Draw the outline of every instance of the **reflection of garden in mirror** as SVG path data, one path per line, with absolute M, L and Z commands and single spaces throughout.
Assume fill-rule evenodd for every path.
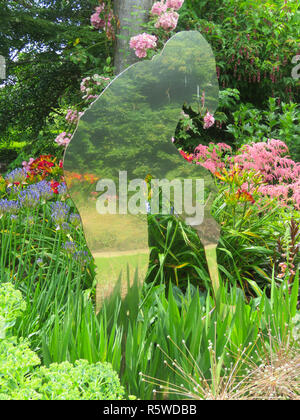
M 44 0 L 31 9 L 26 2 L 1 2 L 0 53 L 6 60 L 6 77 L 0 81 L 0 305 L 0 399 L 130 399 L 133 394 L 138 399 L 299 399 L 299 300 L 300 186 L 299 83 L 292 74 L 299 51 L 299 7 L 297 2 L 219 0 L 215 2 L 195 0 L 168 0 L 149 3 L 148 18 L 137 9 L 128 24 L 119 28 L 111 7 L 120 1 L 78 0 L 75 14 L 72 5 L 55 0 Z M 129 179 L 143 179 L 152 172 L 159 179 L 185 176 L 193 171 L 211 182 L 205 196 L 210 214 L 207 230 L 219 224 L 221 230 L 214 275 L 221 277 L 218 292 L 214 293 L 205 245 L 195 229 L 174 214 L 122 215 L 101 215 L 103 223 L 97 223 L 99 214 L 94 212 L 99 195 L 94 186 L 103 176 L 117 180 L 121 170 L 128 171 Z M 196 59 L 190 67 L 175 65 L 197 51 L 191 45 L 179 54 L 173 53 L 171 38 L 185 31 L 196 32 L 210 45 L 215 61 L 216 82 L 219 86 L 218 107 L 209 105 L 213 96 L 193 82 L 201 79 L 205 84 L 211 63 L 208 59 L 202 72 Z M 77 134 L 83 133 L 77 160 L 68 168 L 62 164 L 65 150 L 76 130 L 80 118 Z M 108 302 L 96 311 L 96 286 L 99 276 L 106 279 L 107 286 L 115 289 Z M 131 68 L 141 70 L 114 81 L 114 62 L 120 64 L 125 58 L 139 62 Z M 120 284 L 114 287 L 119 264 L 125 270 L 126 297 Z M 146 279 L 142 287 L 133 266 L 147 267 Z M 98 148 L 99 130 L 108 140 Z M 170 46 L 169 64 L 160 60 Z M 120 57 L 118 47 L 121 43 L 127 54 Z M 138 19 L 146 20 L 142 28 L 136 29 Z M 183 77 L 189 68 L 196 78 Z M 115 149 L 110 134 L 119 144 Z M 149 65 L 158 70 L 147 73 Z M 116 255 L 130 249 L 133 253 Z
M 217 245 L 220 231 L 209 224 L 210 233 L 206 233 L 209 216 L 209 210 L 204 217 L 204 197 L 215 196 L 215 187 L 210 173 L 201 166 L 192 165 L 184 160 L 171 140 L 175 132 L 184 105 L 204 115 L 209 111 L 213 115 L 218 103 L 218 86 L 215 61 L 210 47 L 202 36 L 196 31 L 180 32 L 170 39 L 159 56 L 155 56 L 153 60 L 134 64 L 115 79 L 81 118 L 64 158 L 66 181 L 70 195 L 80 214 L 87 242 L 94 256 L 107 255 L 104 266 L 111 267 L 107 278 L 103 276 L 105 270 L 99 269 L 97 294 L 99 303 L 103 294 L 107 297 L 106 284 L 112 292 L 119 279 L 125 289 L 127 284 L 126 265 L 131 265 L 131 256 L 144 250 L 143 266 L 130 267 L 130 271 L 139 270 L 140 282 L 144 280 L 148 267 L 148 214 L 156 217 L 158 222 L 170 215 L 196 227 L 200 239 L 206 235 L 210 238 L 206 245 Z M 93 189 L 98 195 L 95 206 L 90 204 L 90 191 L 74 185 L 72 173 L 79 172 L 83 180 L 86 173 L 91 174 L 95 180 Z M 120 253 L 120 269 L 118 263 L 116 252 Z M 124 261 L 126 251 L 130 259 Z

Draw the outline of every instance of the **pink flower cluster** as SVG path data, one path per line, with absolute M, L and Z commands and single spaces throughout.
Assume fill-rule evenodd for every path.
M 167 6 L 163 1 L 159 1 L 161 2 L 155 2 L 151 10 L 151 14 L 154 15 L 161 16 L 161 14 L 166 12 L 168 7 Z
M 224 158 L 224 153 L 232 155 L 231 147 L 223 143 L 219 143 L 215 145 L 211 143 L 210 146 L 198 145 L 193 154 L 193 161 L 198 164 L 204 167 L 214 174 L 220 172 L 227 167 L 232 170 L 237 166 L 239 169 L 241 176 L 246 173 L 259 175 L 261 180 L 257 190 L 256 185 L 251 184 L 251 176 L 248 177 L 250 181 L 241 186 L 251 193 L 256 190 L 264 197 L 276 198 L 281 205 L 285 206 L 291 203 L 300 211 L 300 164 L 293 161 L 288 155 L 288 147 L 284 142 L 274 139 L 269 139 L 266 143 L 261 142 L 245 145 L 239 150 L 235 156 L 228 156 L 231 158 Z
M 166 0 L 166 4 L 168 8 L 171 8 L 175 10 L 179 10 L 182 6 L 184 2 L 184 0 Z
M 295 203 L 296 208 L 300 209 L 300 163 L 295 162 L 286 155 L 289 153 L 287 145 L 282 141 L 274 139 L 270 139 L 265 143 L 261 142 L 243 146 L 241 153 L 234 158 L 235 162 L 245 171 L 256 171 L 262 176 L 264 184 L 259 187 L 259 191 L 262 195 L 274 198 L 278 198 L 280 202 L 284 205 L 290 200 Z
M 281 182 L 290 180 L 294 177 L 293 172 L 293 165 L 295 164 L 292 160 L 285 156 L 288 152 L 288 148 L 286 144 L 280 140 L 270 139 L 266 142 L 251 143 L 253 144 L 243 146 L 240 151 L 241 153 L 235 157 L 235 162 L 241 164 L 245 170 L 255 170 L 260 172 L 263 176 L 266 182 L 270 182 L 277 181 Z
M 80 88 L 81 92 L 86 93 L 83 97 L 83 99 L 88 101 L 91 100 L 98 98 L 99 95 L 95 93 L 95 88 L 98 88 L 97 91 L 98 94 L 99 86 L 101 91 L 102 90 L 107 86 L 110 81 L 110 78 L 98 75 L 99 74 L 95 74 L 91 77 L 85 77 L 81 82 Z
M 171 31 L 176 29 L 178 23 L 179 15 L 178 13 L 174 11 L 169 11 L 171 12 L 166 12 L 159 16 L 159 17 L 155 25 L 156 28 L 161 28 L 165 30 L 166 31 Z
M 91 17 L 91 23 L 96 29 L 100 29 L 104 27 L 105 25 L 105 21 L 101 19 L 100 15 L 103 11 L 105 9 L 105 5 L 103 2 L 100 6 L 95 9 L 96 11 Z
M 202 166 L 214 174 L 218 171 L 220 171 L 225 168 L 225 164 L 223 160 L 222 161 L 223 154 L 233 152 L 230 146 L 224 143 L 219 143 L 217 144 L 211 143 L 207 146 L 200 144 L 197 146 L 194 152 L 194 159 L 196 163 Z
M 167 31 L 175 30 L 178 23 L 179 15 L 176 11 L 182 7 L 184 0 L 163 0 L 154 4 L 151 10 L 151 14 L 158 17 L 155 26 L 157 28 L 161 28 Z
M 151 10 L 151 14 L 158 17 L 155 26 L 157 28 L 161 28 L 168 32 L 176 29 L 178 23 L 179 15 L 176 11 L 182 7 L 184 0 L 160 0 L 162 1 L 155 2 Z M 147 50 L 155 48 L 157 45 L 157 37 L 145 33 L 132 37 L 130 40 L 130 48 L 134 49 L 137 57 L 141 58 L 145 58 L 147 55 Z
M 163 0 L 162 1 L 156 2 L 153 6 L 151 10 L 151 14 L 154 15 L 160 16 L 164 13 L 167 12 L 167 9 L 179 10 L 182 6 L 184 2 L 184 0 L 165 0 L 167 1 Z
M 137 35 L 131 38 L 130 43 L 130 48 L 134 49 L 135 51 L 136 56 L 140 58 L 143 58 L 147 56 L 147 50 L 155 48 L 157 44 L 156 45 L 157 37 L 146 33 L 145 33 Z
M 79 119 L 83 114 L 83 112 L 79 112 L 76 110 L 69 109 L 66 116 L 66 119 L 70 124 L 77 123 Z
M 30 166 L 35 160 L 34 158 L 30 158 L 28 162 L 27 161 L 23 161 L 22 163 L 23 169 L 27 172 L 29 172 L 31 170 Z
M 207 129 L 213 126 L 215 122 L 215 117 L 214 119 L 213 115 L 208 112 L 207 113 L 204 117 L 204 129 Z
M 70 133 L 62 132 L 55 140 L 56 143 L 60 146 L 66 146 L 70 143 L 72 135 Z
M 99 7 L 96 7 L 95 12 L 91 17 L 91 25 L 95 28 L 99 30 L 100 29 L 105 29 L 106 33 L 109 38 L 113 37 L 114 32 L 113 28 L 112 21 L 114 17 L 112 10 L 107 11 L 105 3 L 101 3 Z

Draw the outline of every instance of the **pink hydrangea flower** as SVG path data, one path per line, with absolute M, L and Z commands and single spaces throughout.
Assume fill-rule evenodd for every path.
M 95 9 L 98 14 L 100 14 L 105 8 L 105 3 L 101 3 L 98 7 L 95 8 L 97 9 Z
M 97 29 L 99 29 L 103 27 L 103 21 L 98 14 L 99 13 L 94 13 L 91 17 L 91 25 Z
M 213 126 L 215 122 L 215 120 L 213 116 L 213 115 L 208 112 L 207 113 L 204 118 L 204 129 L 207 129 Z
M 156 40 L 157 42 L 157 37 L 146 33 L 145 33 L 132 37 L 130 40 L 130 48 L 134 49 L 135 51 L 136 56 L 140 58 L 143 58 L 147 56 L 147 50 L 155 48 L 157 45 Z
M 161 15 L 155 25 L 156 28 L 161 28 L 167 31 L 175 30 L 177 26 L 179 17 L 179 15 L 177 12 L 173 11 L 169 12 L 166 12 Z
M 175 10 L 179 10 L 182 6 L 184 2 L 184 0 L 167 0 L 166 2 L 166 6 L 169 8 L 171 8 Z
M 106 11 L 108 10 L 105 11 L 106 6 L 105 3 L 101 3 L 99 7 L 96 7 L 95 12 L 91 17 L 90 21 L 92 26 L 97 29 L 106 29 L 107 36 L 110 38 L 113 34 L 113 32 L 112 21 L 114 17 L 113 12 L 112 10 Z M 104 12 L 101 18 L 100 13 Z
M 71 135 L 70 133 L 62 132 L 55 140 L 56 143 L 61 146 L 66 146 L 70 143 L 71 139 Z
M 162 1 L 158 2 L 156 2 L 153 6 L 151 10 L 151 14 L 154 15 L 161 16 L 161 14 L 167 11 L 167 5 Z
M 100 17 L 100 13 L 104 10 L 105 6 L 103 3 L 101 3 L 103 4 L 96 8 L 96 12 L 91 16 L 91 25 L 98 29 L 104 28 L 105 24 L 105 21 Z

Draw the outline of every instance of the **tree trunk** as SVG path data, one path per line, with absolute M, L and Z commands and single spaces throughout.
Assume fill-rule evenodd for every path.
M 115 56 L 114 58 L 115 72 L 116 75 L 138 60 L 133 50 L 130 49 L 129 44 L 130 38 L 140 33 L 142 24 L 147 22 L 149 18 L 149 13 L 154 2 L 154 0 L 114 0 L 114 12 L 119 21 L 120 28 L 119 26 L 118 34 L 121 38 L 117 36 Z M 133 16 L 132 13 L 136 13 Z

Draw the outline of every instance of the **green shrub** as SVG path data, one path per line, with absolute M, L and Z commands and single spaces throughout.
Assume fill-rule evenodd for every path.
M 40 364 L 40 360 L 36 354 L 31 350 L 30 350 L 28 341 L 22 340 L 18 340 L 15 338 L 0 339 L 0 399 L 26 399 L 31 399 L 38 396 L 30 381 L 30 376 L 28 377 L 34 370 L 35 367 Z
M 4 339 L 6 335 L 6 331 L 14 325 L 17 317 L 19 317 L 25 309 L 26 305 L 22 298 L 21 292 L 15 289 L 11 283 L 5 283 L 0 286 L 0 339 Z
M 233 124 L 229 124 L 227 128 L 227 132 L 233 135 L 236 147 L 253 142 L 267 141 L 267 139 L 279 139 L 285 142 L 289 149 L 292 157 L 295 161 L 299 161 L 300 155 L 299 149 L 300 145 L 300 132 L 299 128 L 300 112 L 299 104 L 293 103 L 283 103 L 279 106 L 274 98 L 269 98 L 268 109 L 264 111 L 256 108 L 251 104 L 240 104 L 238 109 L 233 114 Z
M 124 389 L 120 385 L 119 379 L 117 373 L 113 371 L 111 365 L 107 363 L 102 363 L 90 364 L 85 360 L 78 360 L 74 365 L 68 362 L 64 362 L 60 364 L 51 364 L 49 368 L 43 367 L 38 368 L 30 379 L 33 382 L 36 392 L 41 395 L 39 399 L 48 400 L 121 400 L 124 396 Z
M 38 356 L 30 349 L 27 341 L 11 339 L 0 340 L 0 399 L 25 400 L 29 399 L 48 400 L 119 400 L 124 398 L 124 389 L 120 385 L 119 379 L 117 374 L 108 363 L 102 363 L 90 364 L 85 360 L 76 361 L 74 365 L 68 362 L 64 362 L 60 364 L 55 363 L 49 366 L 49 368 L 43 366 L 37 367 L 40 363 Z
M 279 97 L 285 102 L 292 100 L 298 103 L 299 93 L 296 82 L 291 75 L 293 65 L 292 58 L 298 54 L 299 32 L 299 3 L 294 1 L 276 0 L 269 1 L 259 0 L 217 0 L 213 2 L 208 0 L 186 0 L 182 9 L 180 23 L 177 30 L 198 29 L 212 46 L 220 75 L 219 79 L 221 87 L 237 88 L 241 93 L 242 102 L 250 102 L 257 106 L 267 103 L 268 98 L 272 96 Z
M 25 309 L 25 303 L 22 299 L 21 293 L 14 288 L 10 283 L 0 284 L 0 399 L 25 400 L 31 399 L 46 400 L 121 400 L 124 396 L 124 389 L 120 386 L 120 382 L 117 374 L 108 363 L 102 363 L 90 364 L 85 360 L 76 361 L 74 365 L 68 362 L 52 364 L 48 368 L 43 366 L 37 367 L 41 363 L 39 357 L 29 348 L 29 341 L 5 335 L 5 332 L 13 326 L 16 320 Z

